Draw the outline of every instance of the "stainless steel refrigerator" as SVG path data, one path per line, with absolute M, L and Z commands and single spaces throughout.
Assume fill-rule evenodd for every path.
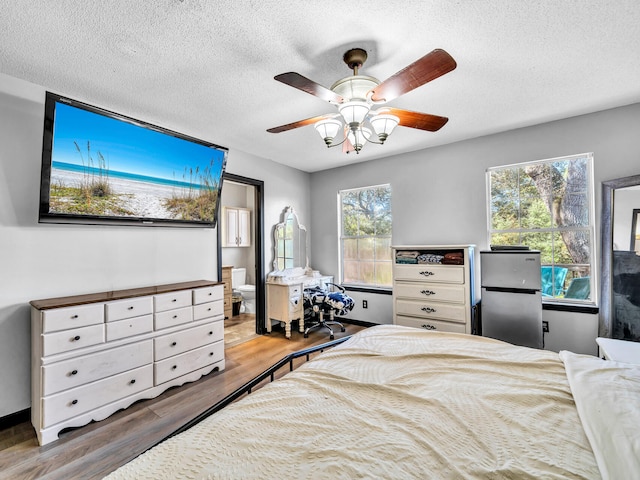
M 541 289 L 541 267 L 539 251 L 520 249 L 519 250 L 501 249 L 480 252 L 481 266 L 481 322 L 482 336 L 491 337 L 518 345 L 539 348 L 543 348 Z

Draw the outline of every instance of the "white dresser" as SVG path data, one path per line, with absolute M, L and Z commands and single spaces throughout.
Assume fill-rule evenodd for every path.
M 284 324 L 286 338 L 291 338 L 291 322 L 295 320 L 299 320 L 299 331 L 304 333 L 304 309 L 303 292 L 305 288 L 309 288 L 317 286 L 331 289 L 331 285 L 326 285 L 333 282 L 333 276 L 321 275 L 302 275 L 298 276 L 276 275 L 271 274 L 267 280 L 267 313 L 266 326 L 267 332 L 271 332 L 272 328 L 272 321 L 278 321 Z
M 394 324 L 433 330 L 470 334 L 476 332 L 473 323 L 476 306 L 474 286 L 474 245 L 437 245 L 429 246 L 403 245 L 393 247 L 393 302 Z
M 224 314 L 223 283 L 204 281 L 195 281 L 168 285 L 32 301 L 32 400 L 31 417 L 41 446 L 54 441 L 63 428 L 83 426 L 93 420 L 101 420 L 141 399 L 155 397 L 170 387 L 193 381 L 214 370 L 224 370 Z

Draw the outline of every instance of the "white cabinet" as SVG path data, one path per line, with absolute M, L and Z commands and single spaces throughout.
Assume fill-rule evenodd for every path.
M 423 246 L 410 245 L 408 246 L 393 246 L 393 307 L 395 324 L 426 329 L 470 334 L 475 333 L 474 314 L 476 308 L 474 280 L 474 245 L 443 245 Z
M 222 246 L 227 247 L 233 246 L 242 247 L 247 247 L 251 245 L 250 226 L 251 210 L 243 208 L 239 208 L 223 207 L 223 219 Z
M 176 284 L 69 297 L 32 301 L 32 420 L 41 446 L 54 441 L 63 428 L 82 426 L 92 421 L 99 421 L 141 399 L 155 397 L 168 388 L 196 380 L 211 371 L 224 369 L 224 314 L 223 283 L 196 281 Z

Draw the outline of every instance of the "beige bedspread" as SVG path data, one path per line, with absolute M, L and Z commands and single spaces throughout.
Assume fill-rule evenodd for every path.
M 408 479 L 509 478 L 518 479 L 563 478 L 601 478 L 576 409 L 561 360 L 556 353 L 514 346 L 482 337 L 432 332 L 397 326 L 385 325 L 369 328 L 275 382 L 220 411 L 187 432 L 170 439 L 114 472 L 108 479 L 240 479 Z

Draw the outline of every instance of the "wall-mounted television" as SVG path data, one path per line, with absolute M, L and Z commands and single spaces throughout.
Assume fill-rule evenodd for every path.
M 46 92 L 39 218 L 40 223 L 66 223 L 198 227 L 216 227 L 223 175 L 225 169 L 228 149 L 71 99 Z

